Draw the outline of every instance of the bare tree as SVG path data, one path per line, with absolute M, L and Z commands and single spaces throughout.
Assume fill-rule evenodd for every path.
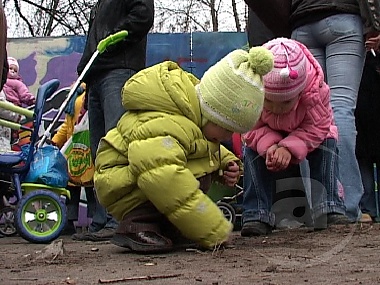
M 3 3 L 7 16 L 10 33 L 10 36 L 42 36 L 59 36 L 85 34 L 87 30 L 88 24 L 89 13 L 96 0 L 5 0 Z
M 210 12 L 212 27 L 212 31 L 216 32 L 217 31 L 218 31 L 218 15 L 222 1 L 220 0 L 200 0 L 200 4 L 201 3 L 206 6 L 207 6 Z
M 202 31 L 241 31 L 245 28 L 246 19 L 245 4 L 243 0 L 233 0 L 229 3 L 225 0 L 178 0 L 174 1 L 162 0 L 155 1 L 156 11 L 156 24 L 154 28 L 154 32 L 179 32 Z
M 233 13 L 233 18 L 234 16 L 235 22 L 236 30 L 240 32 L 241 30 L 241 26 L 239 16 L 236 0 L 231 0 L 231 4 Z
M 209 30 L 209 21 L 201 6 L 198 1 L 194 0 L 181 1 L 174 1 L 170 3 L 166 0 L 156 0 L 155 3 L 155 24 L 153 30 L 155 32 L 168 32 L 172 33 L 176 32 L 205 31 Z
M 9 37 L 32 37 L 82 35 L 87 33 L 90 9 L 94 6 L 97 0 L 3 0 L 3 5 L 5 9 L 9 25 Z M 200 31 L 204 32 L 211 31 L 243 31 L 246 21 L 246 10 L 244 0 L 155 0 L 155 22 L 152 32 L 159 32 L 178 33 L 196 31 Z

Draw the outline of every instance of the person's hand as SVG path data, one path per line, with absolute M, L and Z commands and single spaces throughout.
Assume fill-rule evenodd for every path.
M 267 169 L 273 171 L 281 171 L 286 169 L 289 165 L 292 156 L 288 149 L 284 147 L 278 147 L 275 151 L 275 152 L 272 158 L 271 165 L 268 167 L 267 165 Z
M 19 115 L 17 119 L 17 122 L 21 124 L 24 124 L 22 123 L 26 122 L 26 117 L 23 115 Z
M 240 175 L 240 170 L 239 166 L 236 162 L 232 161 L 228 163 L 227 168 L 223 173 L 224 182 L 227 186 L 234 187 L 237 182 L 239 181 Z
M 372 33 L 374 34 L 370 34 L 366 35 L 365 47 L 367 51 L 370 51 L 372 49 L 375 51 L 380 51 L 380 33 Z
M 265 160 L 267 168 L 270 169 L 273 165 L 273 157 L 275 152 L 278 147 L 278 146 L 279 145 L 275 144 L 268 148 L 268 150 L 266 152 L 266 158 L 265 156 L 266 162 Z

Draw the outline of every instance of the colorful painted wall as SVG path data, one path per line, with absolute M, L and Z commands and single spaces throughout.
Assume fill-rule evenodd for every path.
M 28 38 L 8 39 L 8 54 L 18 59 L 20 67 L 20 73 L 24 81 L 31 91 L 35 94 L 39 85 L 53 78 L 59 79 L 61 83 L 60 88 L 69 86 L 77 79 L 76 67 L 79 61 L 84 48 L 85 40 L 85 36 L 74 36 L 70 37 Z M 165 60 L 172 60 L 177 62 L 185 69 L 200 77 L 213 64 L 233 49 L 241 48 L 247 45 L 246 33 L 196 33 L 190 34 L 148 34 L 147 65 L 149 66 Z

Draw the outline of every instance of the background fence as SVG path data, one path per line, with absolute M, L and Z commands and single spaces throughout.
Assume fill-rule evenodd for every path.
M 59 79 L 61 83 L 60 88 L 70 86 L 77 78 L 76 67 L 83 51 L 86 38 L 85 36 L 73 36 L 69 37 L 27 38 L 8 39 L 8 55 L 14 57 L 19 61 L 20 69 L 20 73 L 25 83 L 29 88 L 34 95 L 39 86 L 43 83 L 53 78 Z M 244 48 L 247 44 L 247 37 L 245 33 L 228 32 L 222 33 L 212 33 L 148 34 L 147 61 L 147 65 L 150 66 L 165 60 L 171 60 L 177 62 L 180 66 L 200 78 L 206 70 L 229 52 L 237 48 Z

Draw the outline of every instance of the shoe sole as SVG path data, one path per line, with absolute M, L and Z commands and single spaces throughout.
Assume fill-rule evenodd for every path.
M 97 237 L 90 233 L 86 233 L 81 236 L 78 237 L 73 235 L 71 236 L 72 240 L 79 241 L 91 241 L 93 242 L 108 241 L 112 238 L 111 237 L 107 238 L 101 238 Z
M 352 224 L 352 222 L 343 216 L 344 217 L 338 217 L 332 218 L 328 216 L 322 221 L 324 222 L 317 222 L 315 226 L 314 224 L 314 231 L 318 231 L 325 230 L 330 227 L 333 226 L 347 226 L 350 224 Z
M 132 239 L 120 234 L 116 234 L 112 237 L 111 242 L 113 244 L 121 247 L 130 249 L 132 251 L 142 253 L 160 253 L 169 252 L 173 250 L 174 249 L 173 245 L 161 246 L 153 245 L 149 245 L 137 242 L 133 240 Z
M 263 232 L 256 230 L 258 229 L 251 228 L 241 229 L 241 236 L 243 237 L 247 237 L 258 236 L 267 235 L 272 233 L 272 231 Z
M 87 239 L 88 234 L 83 234 L 84 233 L 80 234 L 73 234 L 71 237 L 72 240 L 77 241 L 88 241 L 88 237 Z
M 95 242 L 108 241 L 109 241 L 113 238 L 111 237 L 99 237 L 95 235 L 89 235 L 88 237 L 89 239 L 87 240 Z
M 95 233 L 91 233 L 90 232 L 86 233 L 81 235 L 82 236 L 77 236 L 73 235 L 71 236 L 72 240 L 79 241 L 89 241 L 96 242 L 107 241 L 111 240 L 112 236 L 106 237 L 100 237 L 95 235 Z

